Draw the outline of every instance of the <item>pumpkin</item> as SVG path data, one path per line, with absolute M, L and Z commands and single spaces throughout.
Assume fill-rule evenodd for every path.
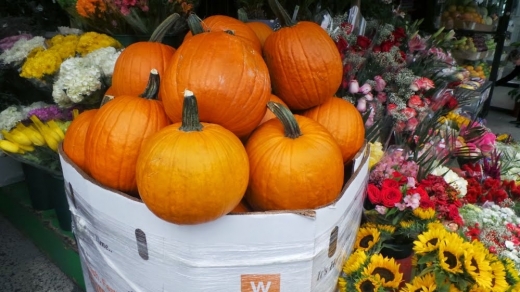
M 341 151 L 331 134 L 320 124 L 304 116 L 294 115 L 284 106 L 278 103 L 268 102 L 268 108 L 273 111 L 277 118 L 268 121 L 255 130 L 247 142 L 246 147 L 250 164 L 250 177 L 248 191 L 246 195 L 247 202 L 255 210 L 289 210 L 312 209 L 329 204 L 336 199 L 342 189 L 344 176 L 344 169 Z
M 265 105 L 269 99 L 271 88 L 268 70 L 260 54 L 247 49 L 245 44 L 237 37 L 226 32 L 203 32 L 195 35 L 182 44 L 172 59 L 164 75 L 160 90 L 166 111 L 172 122 L 181 122 L 182 114 L 183 92 L 187 87 L 197 93 L 200 120 L 204 122 L 220 124 L 240 137 L 246 136 L 254 130 L 263 117 L 266 111 Z M 200 25 L 192 30 L 202 31 Z M 221 50 L 215 48 L 226 48 Z
M 246 25 L 252 29 L 255 33 L 260 41 L 262 48 L 265 42 L 265 41 L 270 34 L 273 33 L 273 29 L 269 26 L 266 24 L 262 22 L 256 22 L 252 21 L 254 22 L 247 22 Z
M 249 206 L 248 206 L 246 201 L 244 200 L 242 200 L 230 213 L 230 214 L 234 214 L 243 213 L 251 212 L 251 210 Z
M 79 168 L 88 173 L 88 169 L 86 167 L 85 155 L 86 139 L 88 129 L 90 124 L 98 109 L 91 109 L 83 112 L 73 119 L 68 128 L 65 135 L 63 142 L 63 149 L 65 153 Z
M 255 32 L 248 26 L 244 23 L 237 19 L 228 16 L 222 15 L 215 15 L 205 18 L 202 22 L 203 27 L 206 31 L 215 32 L 221 32 L 228 31 L 232 32 L 235 36 L 253 49 L 260 54 L 262 53 L 262 45 L 260 41 Z M 193 31 L 190 30 L 185 36 L 184 41 L 186 41 L 192 37 L 193 37 Z M 225 51 L 227 50 L 227 46 L 213 48 L 221 48 Z M 189 16 L 199 18 L 193 14 Z
M 341 149 L 344 163 L 346 163 L 350 161 L 364 144 L 365 134 L 365 129 L 363 119 L 361 115 L 354 105 L 347 101 L 336 97 L 332 97 L 322 104 L 306 111 L 301 114 L 316 121 L 325 127 L 332 135 L 336 140 Z
M 240 140 L 230 131 L 217 124 L 203 123 L 199 121 L 197 110 L 197 100 L 191 91 L 186 90 L 183 105 L 183 113 L 182 122 L 171 125 L 163 129 L 145 141 L 137 162 L 136 172 L 138 189 L 142 200 L 155 215 L 164 220 L 177 224 L 197 224 L 212 221 L 232 211 L 242 199 L 247 187 L 249 175 L 249 164 L 247 154 Z
M 324 29 L 314 22 L 303 21 L 294 23 L 276 0 L 268 0 L 269 4 L 280 21 L 282 28 L 272 33 L 265 41 L 263 51 L 264 57 L 270 73 L 274 93 L 280 98 L 293 110 L 304 110 L 321 104 L 336 93 L 341 83 L 343 75 L 342 61 L 338 50 L 332 39 Z
M 173 47 L 160 43 L 168 30 L 179 18 L 179 14 L 173 14 L 161 23 L 154 32 L 148 41 L 137 42 L 130 45 L 123 50 L 117 59 L 114 67 L 111 86 L 106 94 L 115 96 L 126 95 L 136 95 L 140 94 L 147 84 L 150 70 L 154 69 L 157 70 L 159 75 L 162 77 L 169 61 L 176 51 Z
M 159 76 L 157 70 L 151 70 L 148 86 L 141 96 L 133 95 L 126 95 L 118 96 L 101 107 L 92 119 L 86 136 L 85 158 L 87 162 L 87 167 L 92 177 L 105 186 L 124 192 L 135 195 L 137 190 L 135 178 L 135 168 L 139 152 L 144 139 L 170 124 L 161 101 L 156 100 L 159 83 Z
M 267 121 L 276 118 L 276 117 L 272 111 L 268 110 L 267 110 L 263 118 L 259 124 L 259 126 L 266 122 Z M 282 104 L 282 105 L 287 106 L 281 99 L 276 96 L 272 94 L 271 95 L 269 101 L 270 101 Z

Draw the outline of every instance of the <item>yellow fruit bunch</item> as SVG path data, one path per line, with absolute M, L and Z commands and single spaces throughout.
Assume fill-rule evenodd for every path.
M 59 143 L 64 139 L 64 132 L 54 120 L 51 120 L 44 124 L 37 116 L 32 116 L 30 119 L 34 124 L 26 126 L 22 123 L 18 123 L 17 126 L 10 131 L 2 130 L 1 132 L 4 137 L 4 140 L 0 140 L 0 149 L 7 152 L 18 154 L 24 154 L 27 152 L 31 152 L 35 150 L 35 146 L 46 146 L 57 152 Z

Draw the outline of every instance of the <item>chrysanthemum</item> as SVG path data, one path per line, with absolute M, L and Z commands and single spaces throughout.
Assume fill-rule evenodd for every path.
M 367 257 L 366 253 L 362 250 L 358 249 L 353 252 L 350 256 L 345 263 L 343 267 L 343 272 L 348 275 L 352 274 L 356 272 L 363 267 L 366 262 L 367 258 Z
M 365 251 L 369 250 L 379 241 L 380 237 L 380 231 L 376 228 L 370 227 L 368 228 L 360 228 L 357 234 L 356 241 L 354 247 L 355 249 L 359 249 Z
M 422 208 L 420 207 L 413 210 L 413 214 L 414 216 L 423 220 L 426 220 L 431 219 L 435 217 L 435 209 L 433 208 Z
M 495 292 L 506 292 L 509 287 L 509 285 L 506 280 L 506 273 L 504 265 L 499 261 L 495 261 L 490 264 L 491 268 L 491 272 L 493 276 L 491 286 L 492 291 Z
M 380 254 L 376 254 L 371 257 L 368 266 L 364 269 L 363 274 L 368 277 L 371 276 L 375 277 L 376 280 L 380 280 L 383 287 L 392 288 L 398 288 L 402 280 L 403 274 L 399 272 L 399 264 L 395 262 L 394 258 L 388 258 L 384 257 Z
M 428 273 L 421 277 L 415 277 L 412 281 L 411 283 L 407 283 L 405 288 L 402 289 L 401 292 L 414 292 L 418 291 L 423 292 L 432 292 L 436 291 L 437 286 L 436 284 L 435 275 L 431 273 Z
M 439 263 L 442 269 L 447 272 L 454 274 L 463 273 L 461 258 L 463 256 L 464 250 L 460 246 L 448 241 L 445 238 L 439 245 L 438 255 L 439 257 Z
M 493 275 L 491 272 L 491 267 L 489 263 L 485 258 L 485 254 L 479 252 L 473 248 L 469 248 L 464 250 L 464 267 L 466 271 L 471 277 L 480 287 L 490 289 L 491 287 Z
M 361 292 L 373 292 L 378 291 L 381 286 L 381 284 L 378 280 L 373 277 L 364 277 L 360 279 L 355 283 L 356 291 Z
M 418 236 L 418 239 L 414 243 L 414 251 L 418 254 L 425 254 L 433 251 L 438 249 L 440 243 L 444 238 L 447 233 L 446 229 L 434 228 L 426 231 Z

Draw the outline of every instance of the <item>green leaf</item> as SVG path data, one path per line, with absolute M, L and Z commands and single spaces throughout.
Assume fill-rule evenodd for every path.
M 438 258 L 436 253 L 434 252 L 430 252 L 430 253 L 423 255 L 418 259 L 417 263 L 420 264 L 424 264 L 432 262 L 435 262 L 437 258 Z

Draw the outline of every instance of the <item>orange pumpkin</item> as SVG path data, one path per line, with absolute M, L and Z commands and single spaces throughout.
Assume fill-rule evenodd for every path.
M 183 92 L 187 87 L 197 94 L 201 122 L 215 123 L 223 126 L 239 137 L 244 137 L 253 131 L 262 119 L 266 111 L 265 105 L 269 99 L 271 88 L 268 70 L 260 54 L 247 49 L 245 44 L 237 37 L 225 32 L 203 32 L 190 38 L 181 45 L 171 61 L 165 73 L 160 90 L 166 111 L 172 122 L 181 122 L 182 114 Z M 216 48 L 226 48 L 221 50 Z
M 266 24 L 262 22 L 246 22 L 246 25 L 250 27 L 255 33 L 260 41 L 262 48 L 265 42 L 265 41 L 270 34 L 273 33 L 273 29 L 269 26 Z
M 303 21 L 294 23 L 276 0 L 268 0 L 269 4 L 280 21 L 282 28 L 272 33 L 265 41 L 263 51 L 265 60 L 270 73 L 274 93 L 280 98 L 293 110 L 304 110 L 321 104 L 336 93 L 342 81 L 343 71 L 342 61 L 338 50 L 332 39 L 324 29 L 314 22 Z
M 147 84 L 149 76 L 150 70 L 154 69 L 157 70 L 159 75 L 162 77 L 167 65 L 176 50 L 172 47 L 161 43 L 162 39 L 167 31 L 179 18 L 178 14 L 174 14 L 161 23 L 151 37 L 149 41 L 137 42 L 130 45 L 123 50 L 116 61 L 112 77 L 112 84 L 108 91 L 112 96 L 129 95 L 136 95 L 140 94 Z
M 247 187 L 249 175 L 249 164 L 247 154 L 240 140 L 232 133 L 219 125 L 199 122 L 197 110 L 197 101 L 192 92 L 186 90 L 183 106 L 183 115 L 182 122 L 171 125 L 163 129 L 145 141 L 137 162 L 136 172 L 138 189 L 141 197 L 146 206 L 156 215 L 166 221 L 178 224 L 198 224 L 214 220 L 232 211 L 242 199 Z
M 244 213 L 251 212 L 251 210 L 249 206 L 248 206 L 246 201 L 244 200 L 243 200 L 229 213 L 231 214 Z
M 215 32 L 219 32 L 230 31 L 241 40 L 248 45 L 258 53 L 261 54 L 262 52 L 262 46 L 260 41 L 255 32 L 248 26 L 244 23 L 237 19 L 228 16 L 220 15 L 213 15 L 202 20 L 203 27 L 206 31 Z M 185 36 L 184 41 L 186 41 L 193 36 L 193 32 L 189 31 Z M 227 52 L 227 47 L 213 47 L 216 48 L 222 48 Z
M 74 119 L 69 126 L 65 134 L 63 142 L 63 149 L 66 154 L 79 168 L 88 173 L 89 172 L 86 166 L 85 156 L 86 140 L 87 132 L 90 124 L 98 109 L 91 109 L 83 112 Z
M 318 122 L 326 128 L 336 140 L 340 147 L 342 152 L 344 162 L 346 163 L 351 160 L 363 145 L 365 137 L 365 129 L 362 116 L 361 115 L 354 105 L 347 101 L 336 97 L 328 99 L 325 103 L 304 112 L 303 115 Z
M 258 126 L 262 125 L 264 123 L 269 120 L 276 118 L 276 117 L 272 111 L 268 110 L 267 110 L 263 118 L 259 124 Z M 282 105 L 287 106 L 281 99 L 276 96 L 272 94 L 271 94 L 270 98 L 269 102 L 270 101 L 282 104 Z
M 87 167 L 92 177 L 105 186 L 127 193 L 136 194 L 137 188 L 135 177 L 135 169 L 137 158 L 144 140 L 169 124 L 168 118 L 160 101 L 156 100 L 159 83 L 159 76 L 156 70 L 152 70 L 147 88 L 141 96 L 131 95 L 118 96 L 101 107 L 92 119 L 87 134 L 86 141 L 85 156 Z
M 268 106 L 279 119 L 271 119 L 255 130 L 247 142 L 246 147 L 250 163 L 250 177 L 248 190 L 246 198 L 250 206 L 255 210 L 287 210 L 312 209 L 329 204 L 336 199 L 342 189 L 344 176 L 344 169 L 341 151 L 331 134 L 320 124 L 306 117 L 294 115 L 287 108 L 280 104 L 269 102 Z

